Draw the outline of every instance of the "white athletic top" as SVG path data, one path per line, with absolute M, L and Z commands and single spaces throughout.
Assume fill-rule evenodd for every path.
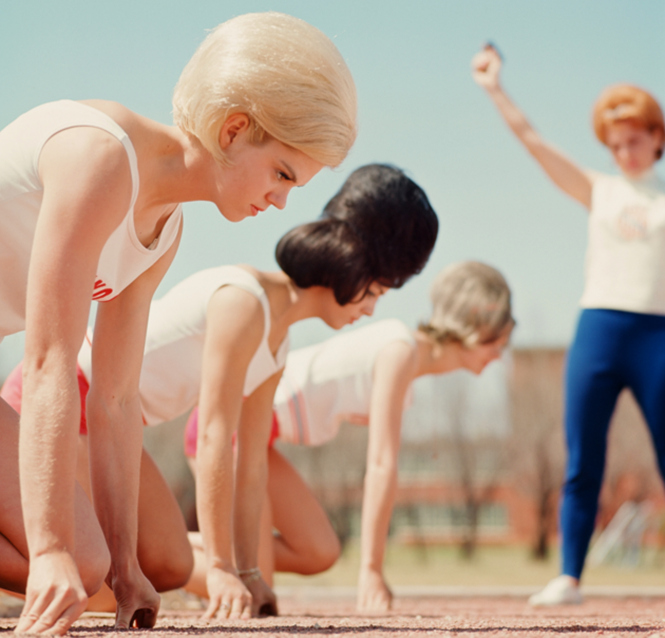
M 409 328 L 402 322 L 396 319 L 388 319 L 374 323 L 362 328 L 337 335 L 321 343 L 294 351 L 288 355 L 284 372 L 275 395 L 274 408 L 279 425 L 279 438 L 292 443 L 308 445 L 320 445 L 333 439 L 337 434 L 344 417 L 365 417 L 369 415 L 375 361 L 380 351 L 388 344 L 395 341 L 402 341 L 415 346 L 415 339 Z M 405 409 L 412 401 L 412 392 L 410 388 L 405 399 Z
M 653 314 L 665 315 L 665 183 L 651 170 L 647 175 L 635 180 L 620 176 L 599 175 L 593 185 L 591 210 L 588 223 L 589 240 L 586 258 L 586 282 L 581 304 L 583 308 L 602 308 Z
M 242 268 L 235 266 L 222 266 L 201 271 L 185 279 L 151 305 L 139 390 L 144 420 L 147 425 L 156 425 L 176 418 L 197 404 L 201 385 L 201 374 L 208 305 L 213 294 L 221 287 L 231 285 L 247 291 L 260 300 L 264 313 L 264 332 L 263 337 L 249 365 L 245 378 L 243 393 L 247 397 L 266 380 L 284 367 L 289 347 L 288 335 L 280 345 L 274 357 L 268 343 L 271 324 L 269 304 L 266 293 L 255 277 Z M 87 339 L 79 354 L 78 363 L 89 382 L 91 374 L 91 346 Z
M 87 126 L 103 129 L 118 139 L 127 152 L 132 177 L 132 195 L 129 208 L 124 219 L 108 238 L 100 255 L 92 298 L 99 301 L 109 301 L 115 297 L 142 273 L 152 266 L 170 247 L 176 239 L 181 221 L 182 209 L 179 205 L 166 223 L 157 241 L 150 249 L 143 246 L 137 237 L 134 224 L 134 206 L 139 190 L 139 179 L 136 154 L 130 139 L 114 120 L 95 108 L 71 100 L 64 100 L 41 105 L 22 115 L 0 132 L 0 338 L 25 329 L 25 308 L 28 270 L 34 235 L 43 196 L 43 188 L 38 171 L 39 157 L 44 144 L 56 133 L 69 128 Z

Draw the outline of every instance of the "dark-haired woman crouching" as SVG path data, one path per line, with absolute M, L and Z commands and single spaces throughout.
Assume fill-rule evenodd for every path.
M 175 325 L 188 315 L 187 326 L 199 325 L 198 335 L 187 339 L 191 344 L 186 355 L 182 351 L 185 339 L 177 338 L 179 358 L 191 361 L 190 375 L 180 360 L 174 381 L 177 385 L 187 375 L 192 399 L 175 412 L 182 413 L 199 399 L 198 453 L 196 457 L 197 511 L 205 552 L 205 565 L 196 564 L 194 577 L 205 578 L 210 603 L 206 616 L 245 617 L 260 612 L 276 613 L 276 599 L 257 568 L 260 520 L 267 479 L 267 448 L 271 434 L 273 398 L 287 358 L 289 325 L 316 316 L 336 330 L 372 313 L 378 298 L 390 288 L 399 287 L 424 267 L 436 240 L 438 222 L 424 192 L 400 171 L 389 166 L 373 165 L 356 170 L 326 208 L 320 220 L 294 228 L 280 240 L 275 253 L 281 272 L 260 272 L 248 266 L 223 267 L 202 272 L 184 281 L 153 306 L 148 334 L 148 347 L 174 332 Z M 155 371 L 155 385 L 167 397 L 178 393 L 157 383 L 161 370 L 168 367 L 158 354 L 151 366 L 152 353 L 147 353 L 146 363 Z M 234 478 L 232 436 L 237 429 L 237 458 Z M 142 382 L 149 383 L 145 363 Z

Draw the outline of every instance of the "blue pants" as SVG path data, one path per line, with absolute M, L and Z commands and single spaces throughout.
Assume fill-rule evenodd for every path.
M 562 557 L 562 573 L 580 579 L 595 522 L 605 462 L 608 427 L 619 393 L 629 387 L 642 411 L 652 436 L 661 477 L 665 474 L 665 316 L 601 309 L 584 309 L 581 314 L 575 338 L 567 360 L 565 427 L 568 458 L 560 512 L 560 523 L 563 540 Z

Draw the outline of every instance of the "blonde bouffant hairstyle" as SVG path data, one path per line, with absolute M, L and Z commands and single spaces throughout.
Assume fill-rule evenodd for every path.
M 608 87 L 601 94 L 594 105 L 592 115 L 594 131 L 599 141 L 607 146 L 607 134 L 608 126 L 618 122 L 629 122 L 650 132 L 660 131 L 665 144 L 665 124 L 661 107 L 652 95 L 643 89 L 627 84 L 621 84 Z M 663 150 L 662 146 L 657 152 L 657 159 L 662 158 Z
M 302 152 L 326 166 L 337 166 L 343 161 L 355 140 L 357 129 L 357 99 L 354 81 L 344 59 L 329 38 L 316 28 L 297 18 L 276 12 L 244 14 L 223 23 L 209 33 L 183 71 L 173 93 L 174 123 L 187 133 L 195 136 L 220 164 L 228 165 L 228 160 L 219 145 L 219 134 L 224 123 L 233 113 L 244 113 L 251 119 L 250 141 L 260 143 L 267 135 Z
M 514 325 L 511 307 L 511 292 L 505 279 L 498 270 L 488 265 L 473 261 L 467 261 L 450 265 L 438 274 L 433 283 L 431 293 L 433 312 L 428 322 L 420 324 L 419 329 L 440 344 L 452 342 L 456 342 L 468 347 L 491 342 L 499 338 L 508 327 Z

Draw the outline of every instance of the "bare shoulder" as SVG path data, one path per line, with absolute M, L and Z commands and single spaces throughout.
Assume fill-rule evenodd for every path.
M 96 164 L 110 161 L 109 168 L 110 172 L 119 165 L 129 166 L 126 151 L 122 143 L 112 134 L 102 129 L 92 126 L 77 126 L 62 130 L 54 135 L 44 144 L 39 161 L 40 173 L 52 163 L 56 166 L 62 167 L 71 163 L 78 163 L 83 166 L 87 164 Z M 95 166 L 96 171 L 99 166 Z
M 118 102 L 106 100 L 93 99 L 91 100 L 82 100 L 81 103 L 100 111 L 112 119 L 124 130 L 129 134 L 132 128 L 141 124 L 141 122 L 148 119 L 132 111 Z
M 83 126 L 64 130 L 51 137 L 45 144 L 39 157 L 39 175 L 46 189 L 66 190 L 70 198 L 75 198 L 77 194 L 93 193 L 128 205 L 131 197 L 132 181 L 131 172 L 127 153 L 121 142 L 114 136 L 99 128 Z
M 288 276 L 281 271 L 261 271 L 247 264 L 239 264 L 238 266 L 254 277 L 266 294 L 273 318 L 281 315 L 287 301 L 289 295 Z
M 60 131 L 46 142 L 40 156 L 40 174 L 51 162 L 57 167 L 65 168 L 71 164 L 79 164 L 83 167 L 88 166 L 88 172 L 98 175 L 102 169 L 105 178 L 117 171 L 126 168 L 126 176 L 130 178 L 128 154 L 122 143 L 114 134 L 94 126 L 77 126 Z M 125 131 L 124 124 L 129 123 L 136 115 L 120 104 L 101 100 L 86 100 L 81 103 L 96 109 L 108 116 Z
M 250 265 L 242 263 L 244 264 L 239 264 L 236 266 L 247 272 L 257 280 L 261 286 L 265 289 L 265 285 L 267 281 L 266 274 Z
M 250 310 L 256 311 L 262 309 L 259 299 L 252 293 L 238 286 L 231 284 L 222 284 L 213 294 L 209 303 L 209 308 L 233 308 L 239 312 Z
M 51 169 L 51 164 L 64 170 L 73 165 L 84 169 L 80 176 L 95 175 L 104 180 L 119 172 L 123 173 L 122 177 L 131 179 L 127 151 L 122 143 L 114 134 L 95 126 L 78 126 L 62 130 L 49 139 L 44 146 L 40 158 L 40 172 Z M 80 103 L 93 108 L 110 118 L 132 139 L 132 130 L 137 129 L 145 119 L 118 103 L 101 100 L 85 100 Z
M 373 374 L 372 405 L 375 409 L 378 404 L 384 406 L 380 411 L 389 406 L 395 409 L 394 415 L 401 415 L 405 395 L 417 372 L 417 352 L 413 345 L 403 340 L 397 340 L 386 344 L 381 350 L 375 360 Z M 370 409 L 370 428 L 372 421 L 372 415 L 377 416 L 374 411 Z M 401 416 L 393 425 L 397 426 L 401 421 Z
M 154 151 L 154 146 L 160 142 L 162 135 L 173 127 L 156 121 L 139 114 L 131 110 L 118 102 L 102 100 L 84 100 L 82 103 L 102 112 L 114 121 L 130 138 L 139 158 L 143 155 L 150 155 L 150 151 Z
M 390 342 L 383 347 L 377 356 L 375 363 L 375 375 L 378 373 L 390 374 L 392 376 L 403 376 L 408 377 L 414 375 L 417 363 L 417 349 L 415 345 L 402 340 L 396 340 Z
M 244 339 L 258 343 L 263 334 L 264 315 L 261 303 L 252 293 L 233 285 L 225 285 L 215 291 L 208 304 L 207 315 L 208 330 L 212 329 L 219 334 L 223 333 L 229 340 Z

